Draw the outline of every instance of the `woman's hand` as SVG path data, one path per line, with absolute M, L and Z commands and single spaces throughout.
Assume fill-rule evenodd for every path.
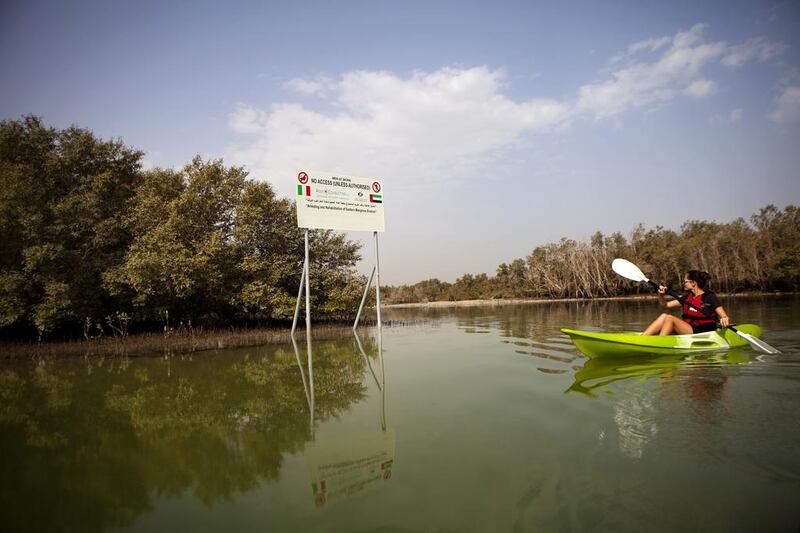
M 662 285 L 660 285 L 658 289 L 658 293 L 662 295 L 666 293 L 668 289 L 666 286 Z
M 715 312 L 719 318 L 719 323 L 722 327 L 727 328 L 730 324 L 730 319 L 727 312 L 722 306 L 715 307 Z

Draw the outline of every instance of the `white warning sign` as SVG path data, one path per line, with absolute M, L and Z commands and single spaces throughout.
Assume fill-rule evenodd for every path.
M 384 231 L 384 192 L 382 182 L 376 179 L 355 177 L 346 175 L 312 171 L 299 171 L 296 180 L 297 193 L 296 198 L 298 227 L 352 231 Z

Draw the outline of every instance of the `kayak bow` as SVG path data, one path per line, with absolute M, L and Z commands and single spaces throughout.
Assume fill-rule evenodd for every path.
M 642 354 L 672 354 L 683 351 L 723 350 L 747 346 L 748 342 L 731 330 L 721 328 L 711 332 L 683 335 L 653 336 L 645 336 L 635 332 L 611 333 L 581 331 L 563 328 L 562 332 L 568 335 L 579 351 L 591 358 L 602 357 L 615 357 Z M 762 337 L 762 330 L 759 326 L 752 324 L 742 324 L 735 327 L 740 331 L 756 337 Z

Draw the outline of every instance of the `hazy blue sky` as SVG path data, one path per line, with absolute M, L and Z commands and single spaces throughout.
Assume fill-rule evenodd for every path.
M 385 186 L 386 233 L 381 236 L 382 282 L 396 284 L 435 277 L 450 281 L 464 273 L 493 273 L 498 264 L 528 255 L 535 246 L 562 238 L 585 239 L 596 231 L 627 233 L 638 223 L 676 228 L 687 219 L 726 221 L 749 216 L 770 202 L 781 207 L 800 200 L 800 1 L 460 2 L 443 1 L 283 2 L 45 2 L 4 0 L 0 5 L 0 119 L 36 114 L 55 127 L 78 124 L 105 138 L 117 137 L 146 153 L 147 166 L 182 167 L 195 153 L 248 167 L 251 177 L 271 182 L 281 195 L 292 196 L 296 169 L 305 168 L 381 178 Z M 373 257 L 371 235 L 352 234 L 365 241 L 364 256 Z

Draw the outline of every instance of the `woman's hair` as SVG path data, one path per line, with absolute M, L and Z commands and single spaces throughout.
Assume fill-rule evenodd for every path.
M 694 270 L 690 270 L 686 272 L 686 278 L 697 283 L 698 287 L 701 289 L 705 289 L 707 283 L 711 278 L 710 274 L 704 271 Z

